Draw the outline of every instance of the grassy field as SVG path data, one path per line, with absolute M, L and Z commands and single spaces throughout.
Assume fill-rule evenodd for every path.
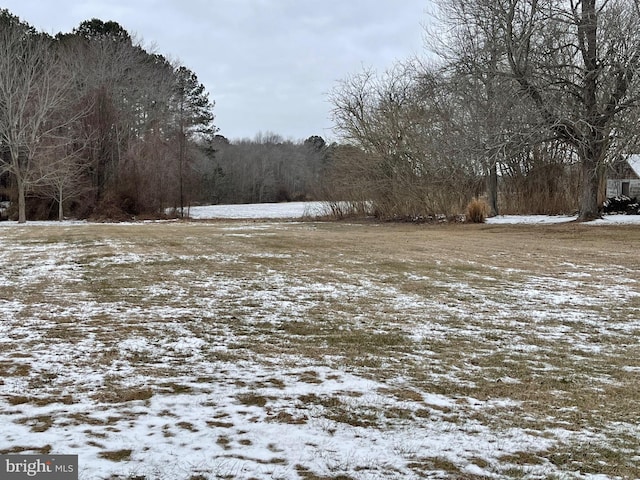
M 79 454 L 80 479 L 151 479 L 276 478 L 288 479 L 479 478 L 640 478 L 640 227 L 634 226 L 536 225 L 532 226 L 368 224 L 228 221 L 224 222 L 3 226 L 0 231 L 3 272 L 0 282 L 0 453 Z

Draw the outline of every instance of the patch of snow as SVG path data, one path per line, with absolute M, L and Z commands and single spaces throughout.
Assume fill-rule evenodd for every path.
M 591 225 L 609 225 L 613 224 L 624 225 L 636 225 L 640 224 L 640 215 L 630 215 L 616 214 L 614 215 L 604 215 L 602 219 L 597 219 L 587 223 Z
M 305 216 L 315 216 L 323 214 L 325 207 L 323 202 L 290 202 L 286 203 L 272 203 L 250 204 L 198 206 L 189 208 L 189 216 L 194 219 L 277 219 L 275 218 L 284 219 L 288 218 L 299 219 Z
M 488 218 L 485 223 L 494 225 L 515 224 L 538 224 L 542 225 L 566 223 L 577 220 L 577 216 L 557 215 L 502 215 Z M 640 215 L 623 215 L 617 214 L 615 215 L 606 215 L 599 219 L 589 222 L 583 223 L 586 225 L 602 225 L 623 224 L 627 225 L 636 224 L 640 224 Z
M 556 216 L 542 215 L 498 215 L 500 216 L 491 217 L 486 219 L 486 223 L 498 225 L 505 224 L 543 224 L 566 223 L 574 220 L 578 217 L 572 216 L 560 215 Z
M 490 478 L 495 476 L 480 467 L 474 464 L 470 464 L 463 468 L 464 472 L 471 475 L 481 477 L 483 477 Z

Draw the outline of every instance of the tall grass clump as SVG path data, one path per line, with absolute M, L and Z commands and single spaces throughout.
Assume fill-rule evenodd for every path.
M 474 199 L 467 205 L 466 214 L 466 221 L 470 223 L 484 223 L 490 211 L 489 205 L 483 200 L 478 199 Z

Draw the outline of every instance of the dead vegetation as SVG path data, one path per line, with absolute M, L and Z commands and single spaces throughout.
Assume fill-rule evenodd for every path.
M 138 411 L 161 403 L 156 436 L 168 440 L 209 431 L 219 454 L 249 461 L 241 449 L 252 447 L 259 439 L 244 436 L 250 427 L 261 423 L 292 428 L 319 427 L 329 438 L 346 428 L 389 433 L 404 429 L 435 428 L 444 443 L 457 435 L 499 442 L 525 435 L 538 440 L 539 448 L 509 448 L 450 455 L 443 450 L 417 451 L 409 445 L 396 445 L 397 455 L 404 459 L 403 475 L 423 476 L 437 471 L 446 478 L 472 478 L 468 465 L 501 478 L 526 478 L 530 471 L 570 478 L 578 472 L 625 478 L 640 477 L 637 392 L 640 367 L 640 295 L 638 288 L 640 230 L 636 227 L 601 227 L 573 224 L 549 226 L 437 225 L 346 223 L 261 223 L 225 222 L 7 228 L 2 239 L 5 272 L 3 316 L 7 327 L 2 346 L 0 401 L 6 411 L 0 422 L 50 434 L 72 425 L 87 431 L 87 443 L 98 457 L 122 465 L 144 452 L 108 440 L 115 431 L 121 436 L 142 414 Z M 315 473 L 311 465 L 291 464 L 301 478 L 360 478 L 358 472 L 374 469 L 384 473 L 386 465 L 361 465 L 355 459 L 327 464 L 326 471 Z M 35 435 L 27 448 L 4 439 L 0 452 L 43 451 Z M 191 397 L 206 414 L 191 416 L 173 405 Z M 38 414 L 19 413 L 30 407 L 40 409 Z M 83 404 L 87 413 L 68 410 Z

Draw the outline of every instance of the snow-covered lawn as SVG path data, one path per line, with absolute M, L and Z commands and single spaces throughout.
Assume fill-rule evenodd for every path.
M 211 223 L 158 223 L 115 225 L 69 224 L 5 225 L 0 231 L 3 272 L 0 282 L 0 453 L 79 454 L 80 479 L 280 479 L 559 478 L 631 478 L 640 476 L 640 407 L 637 396 L 640 367 L 640 265 L 637 253 L 640 235 L 635 228 L 572 226 L 549 229 L 526 225 L 480 226 L 353 225 L 340 223 L 234 221 Z

